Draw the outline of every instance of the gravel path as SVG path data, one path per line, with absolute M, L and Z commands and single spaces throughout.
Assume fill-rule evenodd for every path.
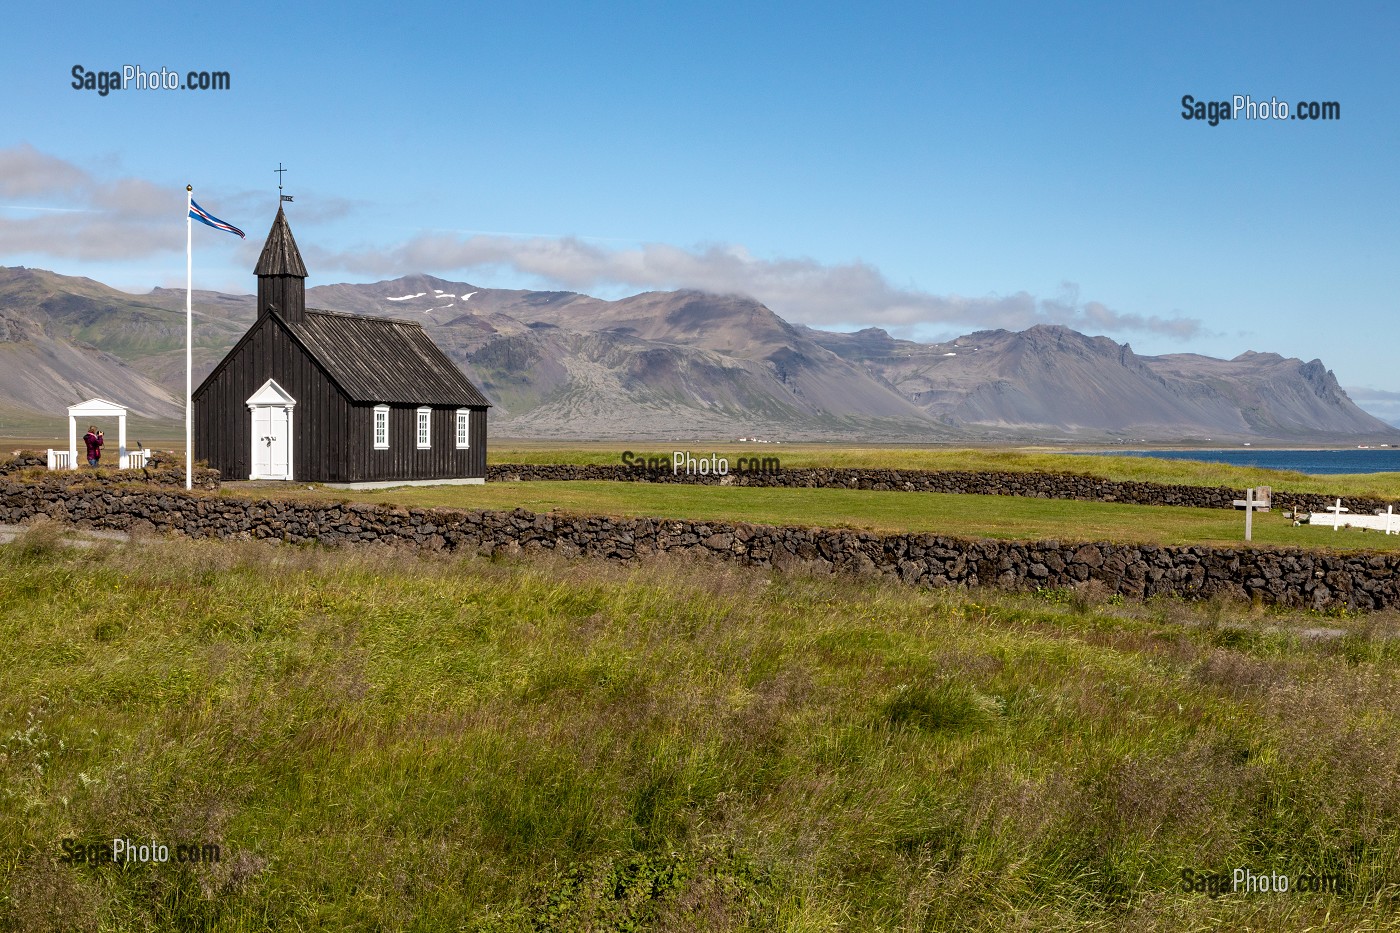
M 129 533 L 118 531 L 64 527 L 63 536 L 66 541 L 81 546 L 90 546 L 101 541 L 125 541 L 129 539 Z M 12 543 L 28 526 L 0 523 L 0 544 Z

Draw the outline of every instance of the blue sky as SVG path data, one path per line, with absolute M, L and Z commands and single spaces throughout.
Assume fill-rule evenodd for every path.
M 563 287 L 612 298 L 651 288 L 696 287 L 750 293 L 790 320 L 841 329 L 875 325 L 917 339 L 1052 321 L 1131 342 L 1139 353 L 1197 352 L 1229 358 L 1249 348 L 1323 360 L 1366 408 L 1400 418 L 1400 384 L 1387 338 L 1400 303 L 1400 119 L 1400 8 L 1381 4 L 1159 5 L 722 4 L 344 5 L 336 13 L 273 6 L 79 5 L 9 12 L 0 78 L 0 261 L 89 276 L 132 291 L 184 284 L 184 184 L 207 209 L 249 231 L 249 241 L 196 229 L 196 287 L 249 292 L 257 250 L 276 210 L 276 164 L 286 164 L 291 219 L 315 285 L 424 272 L 491 287 Z M 75 91 L 71 69 L 119 69 L 229 71 L 229 91 Z M 1208 100 L 1338 101 L 1340 121 L 1184 121 L 1182 95 Z

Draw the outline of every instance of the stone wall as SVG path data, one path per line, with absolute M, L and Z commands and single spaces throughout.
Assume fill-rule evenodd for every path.
M 40 452 L 21 450 L 15 450 L 10 458 L 0 459 L 0 475 L 4 475 L 17 472 L 24 469 L 41 468 L 47 468 L 46 454 Z
M 757 472 L 731 473 L 726 476 L 688 474 L 619 465 L 536 465 L 503 464 L 488 467 L 487 481 L 558 481 L 603 480 L 641 482 L 805 488 L 838 488 L 992 495 L 1165 506 L 1232 509 L 1234 500 L 1245 498 L 1244 489 L 1120 481 L 1069 473 L 942 471 L 836 468 L 783 469 L 769 473 Z M 1336 497 L 1274 490 L 1273 508 L 1319 512 L 1334 503 Z M 1382 512 L 1393 503 L 1400 512 L 1400 502 L 1360 497 L 1344 497 L 1344 504 L 1354 513 Z
M 291 542 L 404 544 L 434 550 L 500 553 L 541 550 L 628 562 L 659 554 L 732 561 L 756 567 L 793 568 L 891 578 L 913 585 L 1065 588 L 1096 580 L 1110 592 L 1136 597 L 1163 595 L 1197 598 L 1219 593 L 1320 610 L 1343 608 L 1366 610 L 1400 606 L 1400 555 L 1363 552 L 1337 553 L 1289 549 L 971 540 L 932 534 L 890 534 L 671 519 L 618 519 L 497 511 L 465 511 L 246 499 L 157 488 L 69 482 L 21 482 L 0 477 L 0 523 L 18 523 L 42 514 L 80 527 L 175 532 L 195 537 L 273 539 Z

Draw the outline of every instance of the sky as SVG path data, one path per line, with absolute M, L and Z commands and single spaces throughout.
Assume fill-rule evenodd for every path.
M 1400 372 L 1389 336 L 1400 307 L 1400 7 L 1388 4 L 671 3 L 372 4 L 353 1 L 333 6 L 68 3 L 55 13 L 31 5 L 7 12 L 0 95 L 0 262 L 84 276 L 133 292 L 185 285 L 185 185 L 206 210 L 248 232 L 247 240 L 195 225 L 195 288 L 253 292 L 252 266 L 278 206 L 277 166 L 286 166 L 287 212 L 310 273 L 307 285 L 374 281 L 423 272 L 484 287 L 568 289 L 611 299 L 650 289 L 695 288 L 751 295 L 790 321 L 842 331 L 877 325 L 905 339 L 934 340 L 982 329 L 1056 323 L 1130 343 L 1138 354 L 1193 353 L 1229 358 L 1251 349 L 1324 362 L 1363 408 L 1400 423 Z M 228 72 L 227 89 L 156 90 L 73 87 L 89 73 L 122 72 L 125 65 L 149 73 Z M 1184 119 L 1183 96 L 1202 102 L 1262 101 L 1271 119 Z M 1339 120 L 1278 119 L 1278 103 L 1337 102 Z

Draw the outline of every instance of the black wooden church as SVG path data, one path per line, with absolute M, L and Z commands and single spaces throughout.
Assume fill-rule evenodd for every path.
M 283 211 L 279 209 L 254 272 L 258 279 L 258 319 L 193 394 L 195 454 L 228 479 L 274 479 L 351 484 L 482 482 L 485 475 L 488 402 L 417 323 L 305 308 L 305 267 Z

